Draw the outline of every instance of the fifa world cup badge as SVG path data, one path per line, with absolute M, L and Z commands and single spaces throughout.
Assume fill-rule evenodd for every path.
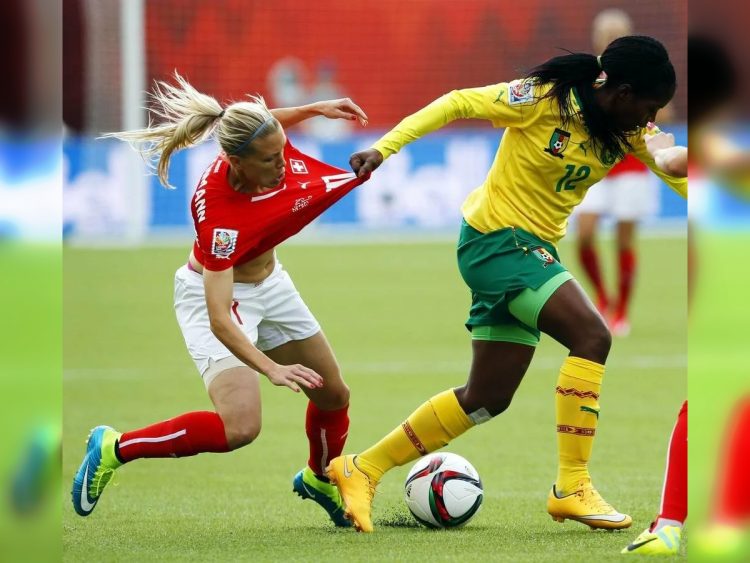
M 211 253 L 218 258 L 228 259 L 235 250 L 237 245 L 238 231 L 229 229 L 217 228 L 213 230 L 212 248 Z
M 509 105 L 512 105 L 528 103 L 534 101 L 534 97 L 533 82 L 530 80 L 514 80 L 508 84 L 509 97 L 508 101 Z

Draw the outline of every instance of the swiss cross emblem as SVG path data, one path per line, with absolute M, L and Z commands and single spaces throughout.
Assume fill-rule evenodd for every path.
M 289 160 L 292 171 L 296 174 L 309 174 L 305 164 L 302 160 L 291 159 Z

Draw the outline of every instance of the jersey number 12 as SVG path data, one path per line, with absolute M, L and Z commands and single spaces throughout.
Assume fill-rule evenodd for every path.
M 563 190 L 574 190 L 577 186 L 578 183 L 589 177 L 591 171 L 589 166 L 584 165 L 577 167 L 569 163 L 566 167 L 566 174 L 557 181 L 556 188 L 556 192 L 559 192 Z

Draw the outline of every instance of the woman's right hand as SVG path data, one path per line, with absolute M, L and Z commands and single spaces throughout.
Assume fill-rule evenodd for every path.
M 670 148 L 675 146 L 675 138 L 673 134 L 659 131 L 655 133 L 648 132 L 644 137 L 646 147 L 651 156 L 655 158 L 659 150 Z
M 323 387 L 323 378 L 313 370 L 299 364 L 289 365 L 281 365 L 277 364 L 265 374 L 271 382 L 277 386 L 287 386 L 295 392 L 300 392 L 300 384 L 309 389 L 313 389 Z
M 382 164 L 383 160 L 383 155 L 377 150 L 372 148 L 352 154 L 349 162 L 352 169 L 358 177 L 361 177 L 372 172 Z

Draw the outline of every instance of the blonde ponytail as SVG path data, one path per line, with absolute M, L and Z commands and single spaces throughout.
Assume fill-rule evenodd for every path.
M 235 103 L 224 109 L 216 99 L 198 91 L 175 71 L 176 86 L 158 80 L 150 97 L 153 104 L 151 113 L 161 122 L 155 125 L 150 117 L 148 127 L 138 130 L 107 133 L 104 137 L 115 138 L 128 142 L 155 168 L 161 184 L 170 189 L 168 179 L 170 160 L 175 151 L 199 144 L 216 132 L 217 139 L 224 152 L 241 156 L 251 151 L 250 143 L 254 138 L 263 136 L 280 128 L 278 121 L 273 118 L 262 97 L 250 96 L 252 101 Z

